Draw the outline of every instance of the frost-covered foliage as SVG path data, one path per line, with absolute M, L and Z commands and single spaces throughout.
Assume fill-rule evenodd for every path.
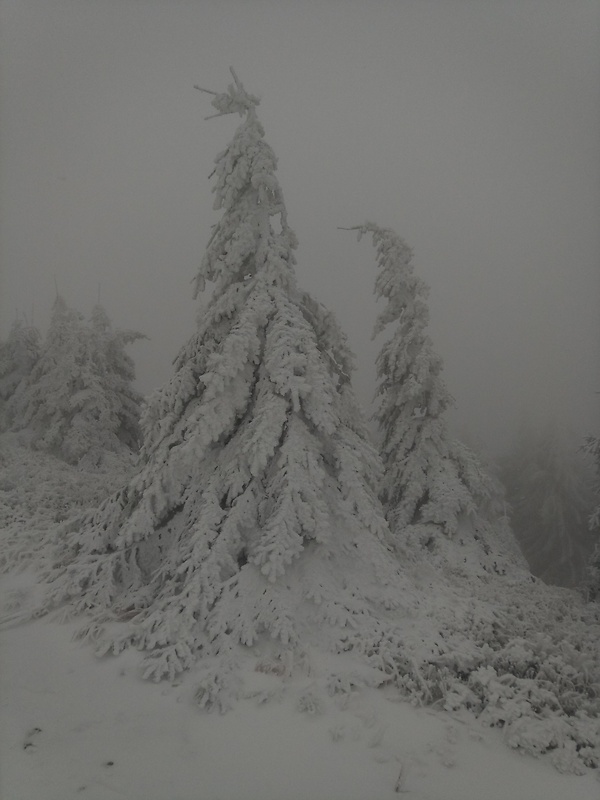
M 350 644 L 363 647 L 375 684 L 396 690 L 414 702 L 462 715 L 473 714 L 489 726 L 502 729 L 508 746 L 533 756 L 547 755 L 560 772 L 577 773 L 600 766 L 600 614 L 595 604 L 585 604 L 577 593 L 538 582 L 497 576 L 473 577 L 444 576 L 425 561 L 411 566 L 421 592 L 421 601 L 412 621 L 404 620 L 401 632 L 380 638 L 376 632 L 377 649 L 368 635 L 348 633 Z M 350 681 L 341 678 L 333 683 L 337 692 L 351 692 L 365 683 L 355 679 Z M 429 625 L 433 624 L 437 634 L 431 638 Z
M 449 435 L 443 414 L 453 402 L 441 376 L 442 360 L 435 352 L 426 331 L 429 322 L 428 287 L 414 272 L 412 249 L 393 231 L 368 223 L 358 228 L 359 239 L 366 233 L 371 234 L 377 251 L 378 270 L 374 293 L 386 303 L 376 322 L 374 336 L 391 328 L 391 336 L 383 345 L 377 359 L 378 388 L 375 418 L 379 428 L 385 473 L 381 493 L 391 527 L 399 541 L 427 549 L 438 562 L 454 562 L 457 568 L 468 563 L 467 553 L 460 550 L 467 538 L 475 559 L 464 568 L 502 573 L 520 563 L 520 557 L 502 513 L 502 491 L 500 485 L 485 469 L 472 451 Z
M 87 410 L 88 417 L 99 420 L 109 439 L 115 444 L 114 437 L 132 451 L 137 451 L 141 443 L 140 414 L 142 403 L 142 397 L 133 387 L 135 376 L 135 367 L 133 359 L 126 351 L 126 347 L 134 342 L 147 337 L 140 332 L 128 329 L 113 329 L 105 309 L 100 305 L 96 305 L 93 310 L 90 323 L 93 352 L 97 372 L 101 380 L 99 395 L 96 399 L 97 413 L 92 409 Z M 105 442 L 102 449 L 110 449 L 110 442 Z
M 172 677 L 200 659 L 208 670 L 201 701 L 211 705 L 235 685 L 234 655 L 238 649 L 272 638 L 285 650 L 293 651 L 313 636 L 329 647 L 346 647 L 347 631 L 382 631 L 391 624 L 390 610 L 402 603 L 398 568 L 391 555 L 388 528 L 376 493 L 382 465 L 369 440 L 350 387 L 351 356 L 333 316 L 297 287 L 294 273 L 296 238 L 288 224 L 282 193 L 275 174 L 276 159 L 256 114 L 257 101 L 236 79 L 226 94 L 217 94 L 212 104 L 222 113 L 239 112 L 244 118 L 229 145 L 216 159 L 215 208 L 223 212 L 208 244 L 197 279 L 198 292 L 209 279 L 215 286 L 196 331 L 177 357 L 173 378 L 150 398 L 142 420 L 144 437 L 139 474 L 97 510 L 68 525 L 52 571 L 51 604 L 69 600 L 76 610 L 96 610 L 106 618 L 131 618 L 128 633 L 116 638 L 106 634 L 105 647 L 117 651 L 130 643 L 147 652 L 143 668 L 148 678 Z
M 576 593 L 538 583 L 496 581 L 473 586 L 471 596 L 466 598 L 463 587 L 445 621 L 439 654 L 417 670 L 407 664 L 396 679 L 409 695 L 454 712 L 465 708 L 491 726 L 502 728 L 509 746 L 535 756 L 547 753 L 559 771 L 581 773 L 587 767 L 598 768 L 600 763 L 600 615 L 593 604 L 585 605 Z M 435 613 L 441 625 L 444 614 L 438 609 Z
M 513 450 L 503 459 L 502 476 L 507 489 L 507 498 L 511 508 L 511 524 L 532 572 L 546 582 L 564 586 L 578 587 L 582 585 L 596 537 L 589 529 L 588 522 L 593 506 L 592 469 L 574 438 L 570 437 L 552 422 L 540 428 L 522 426 Z
M 405 566 L 412 579 L 399 587 L 401 607 L 366 617 L 364 625 L 340 627 L 336 650 L 344 652 L 330 655 L 311 645 L 307 635 L 295 649 L 275 640 L 239 650 L 239 660 L 204 656 L 191 677 L 197 687 L 196 700 L 201 706 L 227 710 L 238 697 L 251 697 L 260 704 L 297 696 L 297 709 L 311 715 L 358 700 L 364 687 L 380 687 L 391 700 L 400 697 L 461 716 L 468 725 L 468 714 L 503 731 L 507 744 L 528 754 L 550 758 L 562 771 L 579 772 L 598 763 L 598 699 L 600 695 L 600 630 L 596 603 L 584 604 L 574 591 L 494 575 L 469 579 L 434 568 L 429 561 L 412 559 Z M 22 434 L 5 434 L 0 441 L 0 560 L 10 568 L 46 557 L 46 540 L 57 538 L 58 521 L 78 509 L 98 502 L 126 474 L 127 464 L 104 470 L 84 471 L 43 453 L 34 453 L 18 440 Z M 331 592 L 343 594 L 351 579 L 364 588 L 360 562 L 350 553 L 342 561 L 335 559 L 338 575 Z M 21 618 L 32 593 L 14 596 L 0 623 Z M 91 620 L 80 632 L 104 652 L 107 645 L 97 620 Z M 112 640 L 131 636 L 125 612 L 109 624 Z M 251 679 L 252 672 L 270 677 L 269 682 Z M 312 625 L 309 614 L 301 614 L 306 627 Z M 287 580 L 296 581 L 293 570 Z
M 99 306 L 94 311 L 90 326 L 80 313 L 68 307 L 61 297 L 56 297 L 49 329 L 39 357 L 30 372 L 8 404 L 14 430 L 30 429 L 32 447 L 59 456 L 74 465 L 84 459 L 91 464 L 99 464 L 106 452 L 117 452 L 125 447 L 135 450 L 139 441 L 138 421 L 141 397 L 131 386 L 134 375 L 133 364 L 123 348 L 143 335 L 128 331 L 112 331 L 105 311 Z
M 87 470 L 81 465 L 74 467 L 44 452 L 33 452 L 29 445 L 29 436 L 25 433 L 4 433 L 0 440 L 0 570 L 7 571 L 41 560 L 61 524 L 69 517 L 87 508 L 94 508 L 115 491 L 130 476 L 133 466 L 133 459 L 126 451 L 107 455 L 101 467 Z
M 8 402 L 13 396 L 22 382 L 29 374 L 39 356 L 40 348 L 40 335 L 38 329 L 32 326 L 23 324 L 21 320 L 16 320 L 11 327 L 7 340 L 0 344 L 0 430 L 4 430 L 10 426 L 12 420 Z

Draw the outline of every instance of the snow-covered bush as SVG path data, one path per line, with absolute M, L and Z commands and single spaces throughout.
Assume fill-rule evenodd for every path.
M 244 118 L 228 148 L 216 159 L 215 207 L 223 212 L 209 242 L 197 280 L 198 292 L 209 279 L 215 287 L 194 333 L 177 358 L 173 377 L 151 397 L 143 416 L 143 445 L 136 473 L 86 472 L 6 438 L 0 451 L 0 524 L 4 538 L 0 557 L 7 566 L 38 553 L 48 554 L 44 606 L 16 609 L 11 621 L 57 609 L 58 614 L 88 613 L 78 633 L 102 655 L 134 646 L 144 651 L 143 672 L 147 678 L 176 680 L 189 667 L 195 682 L 195 701 L 201 708 L 227 711 L 243 696 L 264 703 L 290 692 L 298 710 L 311 715 L 342 707 L 368 686 L 457 714 L 471 714 L 504 731 L 508 745 L 534 755 L 549 754 L 559 770 L 576 772 L 599 764 L 598 718 L 600 690 L 599 611 L 572 592 L 544 586 L 523 571 L 500 513 L 497 488 L 472 453 L 448 437 L 441 416 L 449 398 L 439 379 L 440 364 L 422 330 L 427 317 L 421 284 L 414 276 L 403 243 L 393 234 L 365 225 L 380 241 L 386 265 L 378 285 L 390 304 L 379 322 L 398 321 L 402 332 L 383 347 L 381 411 L 388 471 L 383 490 L 396 528 L 393 542 L 378 495 L 383 466 L 370 441 L 351 389 L 352 355 L 332 314 L 297 286 L 294 271 L 296 243 L 275 174 L 276 161 L 255 113 L 258 100 L 236 83 L 212 102 L 220 113 L 238 112 Z M 114 480 L 120 486 L 94 510 L 70 513 L 102 500 Z M 93 323 L 98 333 L 109 329 L 97 309 Z M 129 361 L 121 362 L 121 375 L 127 378 Z
M 477 587 L 473 584 L 471 596 L 461 610 L 445 617 L 436 611 L 437 620 L 444 623 L 440 630 L 439 651 L 436 656 L 418 664 L 399 660 L 401 667 L 395 681 L 404 693 L 420 702 L 433 704 L 452 712 L 463 710 L 476 714 L 485 724 L 502 729 L 509 746 L 535 756 L 548 753 L 557 768 L 565 772 L 579 772 L 600 766 L 600 613 L 594 605 L 586 605 L 574 592 L 548 587 L 541 583 L 508 582 L 495 580 Z
M 101 468 L 85 469 L 81 466 L 74 467 L 51 455 L 30 449 L 27 434 L 4 433 L 0 440 L 0 570 L 7 571 L 34 562 L 39 564 L 60 527 L 70 516 L 98 505 L 124 482 L 133 469 L 133 459 L 124 452 L 120 454 L 108 454 Z

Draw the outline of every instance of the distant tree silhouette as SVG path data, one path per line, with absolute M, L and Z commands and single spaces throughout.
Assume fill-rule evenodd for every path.
M 143 336 L 139 333 L 112 331 L 106 313 L 99 307 L 95 309 L 91 325 L 87 325 L 82 314 L 68 307 L 62 297 L 57 296 L 53 308 L 49 330 L 37 360 L 9 405 L 13 429 L 30 429 L 32 436 L 32 446 L 52 453 L 71 463 L 78 463 L 84 458 L 93 463 L 101 460 L 103 453 L 127 448 L 136 449 L 139 439 L 138 419 L 140 411 L 141 397 L 131 386 L 134 375 L 133 363 L 124 351 L 125 345 Z
M 511 520 L 514 531 L 532 572 L 548 583 L 572 587 L 581 585 L 593 547 L 594 535 L 590 532 L 588 521 L 593 505 L 592 477 L 589 465 L 582 456 L 575 440 L 553 422 L 541 428 L 522 426 L 514 449 L 503 459 L 502 476 L 507 489 L 507 499 L 512 509 Z
M 9 402 L 23 381 L 30 373 L 39 356 L 40 350 L 40 335 L 38 329 L 17 319 L 12 326 L 6 341 L 0 344 L 0 431 L 11 426 L 13 415 L 9 407 Z

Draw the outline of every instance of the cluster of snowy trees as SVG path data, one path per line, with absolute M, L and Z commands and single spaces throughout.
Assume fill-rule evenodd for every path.
M 508 527 L 501 487 L 471 451 L 449 434 L 444 416 L 452 400 L 441 377 L 442 363 L 428 336 L 427 286 L 415 275 L 411 250 L 397 234 L 369 222 L 354 229 L 371 236 L 377 253 L 376 295 L 385 301 L 374 332 L 388 334 L 377 361 L 377 410 L 381 451 L 373 444 L 352 390 L 353 355 L 332 313 L 296 284 L 296 243 L 276 173 L 277 162 L 257 115 L 258 99 L 246 91 L 236 75 L 227 93 L 212 93 L 217 115 L 236 113 L 243 118 L 232 140 L 215 161 L 214 208 L 222 212 L 211 236 L 196 279 L 196 295 L 211 281 L 214 288 L 194 333 L 178 354 L 171 379 L 147 399 L 138 428 L 140 398 L 132 388 L 133 365 L 124 348 L 141 334 L 113 330 L 103 309 L 96 308 L 88 325 L 58 297 L 45 343 L 30 329 L 16 325 L 1 352 L 0 375 L 5 427 L 31 429 L 34 444 L 75 463 L 118 447 L 141 448 L 138 471 L 130 481 L 95 510 L 70 520 L 63 530 L 50 574 L 50 606 L 67 602 L 100 618 L 131 621 L 126 635 L 108 635 L 107 646 L 116 651 L 131 644 L 146 652 L 146 674 L 157 679 L 177 674 L 201 657 L 232 657 L 237 649 L 267 637 L 293 651 L 310 635 L 319 637 L 335 649 L 381 654 L 397 634 L 394 610 L 403 605 L 402 582 L 406 566 L 427 558 L 448 575 L 488 576 L 525 573 L 521 555 Z M 531 473 L 546 522 L 559 512 L 549 505 L 554 477 Z M 536 527 L 532 550 L 547 548 L 551 537 Z M 212 687 L 227 673 L 222 659 Z
M 62 297 L 56 296 L 49 328 L 43 344 L 38 330 L 17 320 L 13 325 L 6 342 L 0 344 L 0 379 L 1 425 L 4 430 L 27 430 L 32 447 L 52 453 L 72 464 L 98 464 L 106 452 L 136 451 L 140 443 L 139 418 L 142 398 L 133 386 L 135 364 L 124 348 L 143 336 L 139 332 L 113 329 L 105 310 L 99 304 L 94 308 L 89 322 L 78 312 L 68 307 Z
M 294 275 L 296 238 L 289 225 L 274 156 L 256 112 L 258 102 L 236 78 L 226 93 L 212 95 L 218 114 L 238 113 L 244 118 L 227 148 L 215 159 L 215 208 L 223 212 L 211 235 L 196 281 L 196 294 L 210 281 L 214 288 L 197 328 L 176 359 L 173 377 L 149 398 L 142 415 L 143 442 L 137 475 L 98 509 L 70 522 L 62 539 L 53 574 L 52 603 L 70 602 L 79 610 L 105 611 L 133 620 L 127 635 L 108 644 L 116 650 L 131 643 L 146 651 L 146 674 L 158 679 L 188 668 L 199 656 L 231 655 L 239 644 L 252 645 L 265 634 L 292 649 L 304 640 L 307 630 L 326 631 L 333 647 L 378 647 L 392 634 L 381 627 L 385 614 L 403 602 L 400 584 L 401 559 L 418 558 L 418 551 L 439 553 L 440 563 L 453 571 L 464 565 L 481 572 L 502 572 L 520 562 L 500 519 L 499 487 L 487 476 L 474 455 L 448 435 L 443 415 L 451 400 L 440 378 L 441 362 L 425 333 L 428 317 L 425 286 L 414 274 L 409 248 L 394 232 L 369 224 L 359 229 L 372 234 L 380 262 L 376 290 L 388 302 L 376 325 L 395 327 L 379 358 L 379 421 L 383 442 L 383 460 L 373 445 L 351 388 L 352 354 L 332 314 L 298 286 Z M 451 540 L 466 550 L 453 560 Z

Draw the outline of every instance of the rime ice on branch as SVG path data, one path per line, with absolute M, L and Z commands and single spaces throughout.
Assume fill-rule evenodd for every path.
M 288 225 L 283 196 L 276 175 L 276 159 L 256 114 L 257 99 L 246 92 L 234 73 L 235 83 L 211 101 L 220 114 L 238 112 L 244 117 L 228 147 L 216 158 L 215 207 L 223 212 L 211 235 L 195 284 L 200 292 L 208 279 L 215 288 L 195 332 L 176 359 L 173 378 L 150 398 L 143 420 L 142 468 L 132 482 L 94 512 L 71 526 L 56 560 L 54 603 L 69 599 L 77 609 L 98 609 L 132 618 L 130 632 L 121 642 L 108 641 L 115 650 L 130 643 L 146 651 L 146 675 L 158 679 L 189 667 L 198 657 L 233 654 L 239 646 L 260 642 L 265 634 L 291 650 L 315 636 L 330 647 L 376 646 L 386 609 L 398 605 L 397 570 L 390 556 L 389 531 L 376 493 L 381 461 L 368 439 L 349 381 L 353 359 L 334 317 L 297 286 L 294 272 L 296 237 Z

